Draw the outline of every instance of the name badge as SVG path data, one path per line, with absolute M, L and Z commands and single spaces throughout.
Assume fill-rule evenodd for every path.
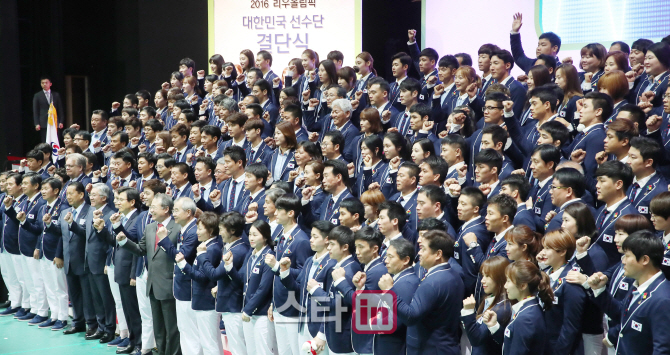
M 460 259 L 459 252 L 454 252 L 454 255 L 455 259 L 458 259 L 456 260 Z
M 558 297 L 556 296 L 554 296 L 553 303 L 553 304 L 557 304 L 559 303 L 558 301 Z
M 637 322 L 633 320 L 632 323 L 632 328 L 637 331 L 640 332 L 642 332 L 642 324 Z
M 612 243 L 613 241 L 613 237 L 614 236 L 610 235 L 605 234 L 603 237 L 603 239 L 605 242 Z
M 87 219 L 84 218 L 80 219 L 79 224 L 85 224 L 86 220 Z
M 540 215 L 541 215 L 541 208 L 537 207 L 535 207 L 534 210 L 535 214 Z
M 254 267 L 252 271 L 254 274 L 259 274 L 259 269 L 258 267 Z
M 332 223 L 337 225 L 338 223 L 339 225 L 339 220 L 335 218 L 336 219 L 332 219 L 331 222 Z
M 629 288 L 628 283 L 627 283 L 623 281 L 621 281 L 619 285 L 619 288 L 622 290 L 627 291 Z
M 662 265 L 669 266 L 670 266 L 670 258 L 666 257 L 664 257 L 662 263 Z
M 509 337 L 507 338 L 511 337 L 511 332 L 509 328 L 506 328 L 504 333 L 505 337 Z
M 642 214 L 648 214 L 648 206 L 638 206 L 638 212 Z
M 34 214 L 29 214 L 28 213 L 27 218 L 32 219 L 36 218 L 35 217 Z

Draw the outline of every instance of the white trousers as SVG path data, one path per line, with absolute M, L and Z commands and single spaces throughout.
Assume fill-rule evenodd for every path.
M 125 337 L 127 337 L 128 328 L 127 324 L 123 310 L 119 287 L 117 283 L 114 280 L 114 267 L 109 265 L 107 272 L 109 282 L 111 291 L 115 304 L 118 326 L 120 332 L 126 332 Z
M 584 355 L 601 355 L 602 353 L 603 343 L 602 345 L 603 335 L 601 334 L 582 334 L 583 341 L 584 347 Z
M 48 305 L 51 310 L 51 319 L 55 320 L 66 321 L 68 320 L 68 298 L 66 278 L 64 268 L 58 269 L 53 262 L 44 257 L 39 260 L 40 267 L 43 277 Z
M 6 251 L 0 253 L 0 268 L 1 274 L 9 292 L 9 298 L 12 308 L 22 307 L 22 287 L 20 283 L 16 269 L 19 265 L 14 264 L 14 257 Z
M 299 332 L 299 318 L 295 317 L 286 317 L 277 312 L 273 312 L 274 322 L 274 326 L 276 338 L 281 341 L 277 341 L 278 355 L 300 355 L 301 344 L 299 344 L 297 335 Z
M 184 301 L 176 300 L 176 308 L 177 324 L 180 334 L 180 343 L 183 355 L 203 355 L 203 348 L 199 341 L 199 337 L 195 311 L 192 310 L 191 305 L 191 301 Z
M 136 278 L 136 290 L 140 314 L 142 321 L 142 350 L 148 350 L 153 349 L 156 345 L 154 334 L 153 320 L 150 301 L 146 294 L 147 280 L 147 276 L 148 272 L 145 270 L 141 277 Z
M 46 300 L 46 295 L 39 265 L 39 261 L 31 257 L 19 256 L 17 259 L 20 270 L 19 275 L 19 280 L 23 279 L 23 283 L 22 285 L 24 294 L 22 303 L 25 304 L 27 297 L 29 306 L 23 308 L 30 308 L 32 313 L 34 313 L 40 316 L 46 316 L 48 313 L 48 304 Z
M 220 320 L 219 313 L 214 310 L 203 311 L 195 310 L 195 317 L 197 325 L 198 340 L 202 348 L 202 354 L 207 355 L 219 355 L 223 354 L 223 346 L 221 338 L 221 333 L 219 328 Z
M 252 316 L 250 322 L 242 322 L 247 352 L 250 355 L 270 355 L 274 354 L 274 344 L 270 328 L 271 324 L 266 314 L 262 316 Z
M 226 312 L 221 314 L 225 327 L 227 341 L 230 352 L 234 355 L 248 355 L 244 337 L 243 324 L 241 317 L 241 313 L 234 313 Z

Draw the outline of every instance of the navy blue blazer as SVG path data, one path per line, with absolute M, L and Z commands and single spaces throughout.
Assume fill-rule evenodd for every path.
M 307 284 L 310 278 L 309 275 L 313 262 L 314 254 L 305 260 L 304 265 L 299 274 L 296 276 L 289 272 L 287 276 L 281 279 L 282 285 L 291 291 L 300 293 L 300 303 L 302 311 L 300 317 L 299 329 L 301 330 L 307 324 L 309 334 L 314 337 L 321 331 L 325 333 L 324 323 L 322 322 L 326 313 L 326 310 L 311 310 L 315 305 L 315 301 L 307 288 Z M 327 253 L 316 268 L 314 274 L 311 278 L 316 280 L 320 285 L 324 285 L 329 274 L 336 263 Z M 316 317 L 312 318 L 313 312 L 316 312 Z
M 321 309 L 326 309 L 323 328 L 327 341 L 330 350 L 336 353 L 349 353 L 353 352 L 351 337 L 352 331 L 352 307 L 342 307 L 345 303 L 345 296 L 333 286 L 332 269 L 327 275 L 323 288 L 316 288 L 312 295 Z M 360 265 L 352 255 L 339 266 L 345 269 L 345 280 L 341 283 L 348 283 L 350 287 L 354 287 L 352 282 L 353 276 L 358 272 L 363 270 Z
M 258 214 L 258 218 L 267 221 L 267 218 L 264 214 L 264 210 L 263 206 L 265 201 L 266 194 L 266 190 L 264 189 L 254 198 L 252 198 L 251 193 L 247 190 L 243 190 L 242 199 L 238 203 L 234 210 L 241 213 L 244 217 L 248 211 L 248 208 L 251 203 L 256 203 L 258 206 L 257 212 Z
M 539 227 L 536 223 L 535 215 L 531 211 L 526 208 L 525 204 L 517 206 L 517 211 L 514 217 L 513 221 L 513 225 L 516 226 L 525 225 L 536 231 L 544 229 Z
M 621 255 L 618 251 L 614 242 L 615 228 L 614 226 L 616 221 L 620 216 L 630 214 L 636 214 L 637 212 L 629 201 L 625 200 L 615 209 L 609 217 L 606 222 L 603 223 L 606 216 L 604 212 L 607 206 L 603 205 L 598 211 L 596 218 L 596 227 L 598 230 L 598 234 L 596 241 L 591 243 L 598 243 L 606 253 L 609 259 L 609 266 L 616 264 L 621 260 Z
M 59 196 L 62 202 L 62 203 L 66 205 L 66 207 L 70 207 L 69 203 L 67 202 L 66 195 L 67 188 L 72 181 L 80 182 L 82 183 L 84 187 L 85 187 L 92 182 L 91 178 L 87 177 L 83 172 L 80 176 L 74 179 L 69 180 L 63 184 L 63 188 Z M 86 199 L 88 202 L 88 192 L 85 193 Z
M 443 354 L 456 355 L 460 354 L 460 338 L 461 334 L 460 311 L 462 304 L 464 288 L 461 278 L 453 271 L 447 262 L 434 268 L 423 277 L 412 298 L 411 304 L 400 298 L 397 299 L 397 310 L 398 320 L 407 325 L 407 354 Z
M 272 155 L 269 168 L 270 174 L 274 180 L 274 174 L 277 169 L 281 169 L 281 181 L 288 181 L 289 173 L 293 170 L 297 169 L 297 164 L 295 160 L 295 149 L 288 149 L 288 155 L 282 167 L 278 167 L 276 162 L 279 154 L 280 154 L 280 149 L 278 148 L 274 150 Z
M 373 353 L 377 354 L 406 355 L 406 345 L 407 325 L 401 321 L 397 321 L 395 333 L 374 335 L 373 348 Z M 396 297 L 405 303 L 410 305 L 415 292 L 419 285 L 420 281 L 415 273 L 413 268 L 409 267 L 398 274 L 391 291 L 395 293 Z
M 634 100 L 636 104 L 639 104 L 639 99 L 645 91 L 651 91 L 656 95 L 652 101 L 652 105 L 657 108 L 663 104 L 663 95 L 666 91 L 670 77 L 670 72 L 666 71 L 665 73 L 658 78 L 654 79 L 651 87 L 647 90 L 651 81 L 648 75 L 646 76 L 644 80 L 639 80 L 636 86 L 631 90 L 630 95 L 635 94 Z M 633 101 L 632 97 L 629 101 Z
M 545 311 L 546 336 L 545 349 L 545 354 L 573 354 L 583 347 L 581 343 L 583 330 L 582 325 L 585 311 L 588 305 L 587 301 L 588 299 L 584 288 L 580 285 L 568 283 L 565 278 L 571 269 L 568 264 L 562 271 L 557 281 L 552 283 L 552 287 L 554 294 L 554 299 L 552 307 Z
M 124 227 L 122 224 L 113 230 L 115 234 L 124 233 L 127 238 L 137 243 L 142 237 L 145 229 L 147 225 L 153 222 L 153 221 L 148 211 L 141 211 L 133 223 L 127 223 L 128 228 Z M 144 270 L 147 266 L 146 256 L 137 256 L 135 278 L 142 276 Z
M 311 226 L 312 222 L 319 220 L 324 220 L 329 221 L 335 225 L 339 225 L 339 206 L 342 200 L 351 197 L 353 197 L 349 190 L 344 190 L 341 194 L 337 201 L 334 202 L 330 211 L 328 208 L 329 203 L 332 199 L 332 194 L 325 195 L 320 206 L 313 206 L 309 203 L 303 206 L 301 211 L 304 218 L 303 225 Z
M 556 230 L 561 228 L 562 223 L 562 219 L 565 208 L 570 204 L 576 202 L 581 202 L 586 204 L 585 200 L 580 199 L 576 199 L 562 207 L 558 207 L 554 209 L 557 213 L 545 226 L 545 233 Z M 587 204 L 593 216 L 597 216 L 597 211 L 591 205 Z
M 217 150 L 217 155 L 222 156 L 223 156 L 223 153 L 226 148 L 233 145 L 234 139 L 231 138 L 229 139 L 221 142 Z M 243 145 L 242 143 L 242 148 L 247 152 L 250 147 L 250 142 L 245 138 Z
M 196 261 L 200 269 L 209 280 L 216 281 L 218 289 L 216 299 L 216 304 L 215 308 L 217 312 L 222 312 L 241 313 L 243 302 L 243 288 L 239 285 L 234 283 L 232 277 L 225 269 L 225 264 L 210 258 L 209 253 L 204 253 L 196 257 Z M 228 248 L 222 251 L 223 256 L 229 251 L 233 254 L 233 268 L 239 272 L 245 260 L 245 257 L 249 251 L 249 247 L 241 238 L 232 243 Z
M 254 151 L 250 145 L 246 150 L 245 148 L 246 155 L 247 165 L 254 163 L 261 163 L 265 165 L 269 169 L 270 165 L 270 161 L 272 158 L 273 150 L 265 144 L 266 143 L 262 141 L 258 149 Z
M 173 200 L 177 200 L 179 198 L 183 197 L 187 197 L 193 199 L 193 197 L 192 186 L 190 182 L 188 182 L 182 187 L 184 188 L 180 191 L 175 185 L 172 189 L 172 196 Z
M 659 276 L 651 283 L 643 294 L 638 297 L 631 304 L 633 291 L 631 287 L 626 297 L 622 302 L 618 301 L 608 292 L 603 292 L 595 298 L 595 302 L 612 318 L 621 320 L 618 329 L 618 340 L 616 347 L 616 354 L 661 354 L 667 351 L 670 340 L 670 326 L 667 321 L 667 315 L 670 310 L 670 284 L 664 276 Z
M 472 346 L 472 355 L 497 355 L 502 354 L 502 346 L 494 340 L 493 336 L 481 317 L 477 318 L 476 311 L 466 316 L 461 316 L 461 320 L 463 324 L 465 332 Z M 501 328 L 506 327 L 512 315 L 512 309 L 509 300 L 504 299 L 490 309 L 495 312 Z
M 313 253 L 310 246 L 309 237 L 297 224 L 288 237 L 282 234 L 280 240 L 275 250 L 277 261 L 287 256 L 291 261 L 290 273 L 296 278 L 305 266 L 305 262 Z M 274 310 L 276 310 L 282 315 L 288 317 L 300 317 L 300 310 L 293 306 L 301 300 L 295 298 L 295 293 L 289 291 L 283 284 L 279 275 L 279 268 L 278 268 L 273 281 L 273 302 Z M 292 301 L 289 297 L 293 297 Z
M 586 156 L 583 162 L 584 170 L 584 174 L 593 179 L 595 179 L 595 172 L 598 166 L 595 159 L 596 154 L 604 150 L 604 140 L 606 136 L 604 125 L 599 123 L 592 127 L 587 133 L 581 132 L 579 133 L 568 147 L 564 149 L 564 154 L 568 159 L 574 151 L 580 149 L 584 150 L 586 152 Z M 586 186 L 590 190 L 594 190 L 594 187 Z
M 209 278 L 202 267 L 196 259 L 192 266 L 187 263 L 184 267 L 183 272 L 193 280 L 192 285 L 192 299 L 191 306 L 193 310 L 215 310 L 215 299 L 211 293 L 211 289 L 217 285 L 216 280 Z M 216 267 L 222 262 L 222 252 L 223 244 L 221 236 L 215 236 L 207 245 L 207 251 L 201 255 L 206 255 L 207 259 L 211 260 L 212 266 Z
M 74 213 L 76 209 L 72 208 L 61 212 L 59 218 L 63 240 L 63 250 L 64 270 L 66 274 L 77 275 L 83 275 L 87 272 L 85 264 L 86 244 L 86 237 L 85 228 L 87 227 L 85 218 L 92 208 L 89 204 L 84 204 L 81 209 L 80 213 L 73 219 L 72 226 L 77 225 L 77 233 L 73 231 L 64 219 L 68 212 Z M 106 258 L 100 257 L 104 260 Z
M 394 109 L 397 111 L 404 111 L 406 110 L 406 106 L 402 104 L 400 97 L 400 91 L 398 81 L 397 83 L 397 80 L 390 83 L 390 90 L 388 95 L 389 101 Z
M 30 201 L 27 197 L 20 202 L 18 206 L 18 209 L 25 212 L 26 216 L 24 223 L 19 225 L 19 234 L 18 232 L 19 248 L 22 255 L 32 257 L 37 246 L 37 240 L 42 231 L 43 221 L 37 219 L 38 213 L 40 209 L 46 202 L 41 196 L 42 195 L 38 193 L 34 200 Z M 11 214 L 17 210 L 12 210 L 7 213 Z
M 650 203 L 653 198 L 662 192 L 668 191 L 668 183 L 658 171 L 655 175 L 650 178 L 644 186 L 636 187 L 634 192 L 635 183 L 630 186 L 627 194 L 632 206 L 638 213 L 643 215 L 649 219 L 651 219 Z
M 384 178 L 388 176 L 388 171 L 390 168 L 389 164 L 381 160 L 376 167 L 369 169 L 363 168 L 356 177 L 352 191 L 356 197 L 360 197 L 363 192 L 367 191 L 368 187 L 374 182 L 380 183 L 380 187 L 384 182 Z
M 279 115 L 279 110 L 277 106 L 269 99 L 262 108 L 263 108 L 263 114 L 268 113 L 270 117 L 270 121 L 266 121 L 261 115 L 261 118 L 264 124 L 264 127 L 261 135 L 263 139 L 274 136 L 274 129 L 278 119 Z
M 431 102 L 431 120 L 435 121 L 437 125 L 443 128 L 444 124 L 456 105 L 457 100 L 459 95 L 456 85 L 454 83 L 448 91 L 445 90 L 441 96 L 436 98 L 432 96 L 429 101 Z M 437 132 L 441 131 L 439 127 Z M 444 101 L 441 100 L 444 98 Z
M 56 257 L 63 259 L 63 242 L 61 230 L 58 221 L 62 212 L 68 208 L 68 207 L 63 204 L 59 197 L 52 208 L 48 211 L 52 217 L 52 223 L 46 226 L 42 220 L 43 216 L 47 213 L 48 205 L 45 203 L 39 211 L 36 219 L 38 220 L 43 228 L 42 232 L 39 236 L 37 242 L 37 247 L 40 251 L 40 258 L 44 257 L 51 261 Z
M 519 355 L 540 354 L 544 353 L 546 334 L 546 327 L 543 312 L 537 298 L 525 302 L 516 314 L 513 314 L 511 321 L 506 327 L 501 327 L 493 335 L 494 339 L 498 344 L 503 343 L 502 351 L 503 355 Z
M 404 225 L 410 229 L 408 230 L 417 230 L 418 224 L 418 216 L 416 212 L 417 201 L 418 193 L 417 189 L 411 196 L 407 202 L 405 203 L 404 208 L 406 211 L 406 225 Z M 391 201 L 395 201 L 400 203 L 401 193 L 397 192 L 388 199 Z
M 173 157 L 177 162 L 181 162 L 186 163 L 188 154 L 195 154 L 195 150 L 193 146 L 188 142 L 186 149 L 183 154 L 178 151 L 173 155 Z
M 512 77 L 504 84 L 510 91 L 511 95 L 511 99 L 514 103 L 512 109 L 516 117 L 521 117 L 523 112 L 524 107 L 526 102 L 527 88 L 522 84 L 516 80 Z
M 540 187 L 539 184 L 532 186 L 529 194 L 533 201 L 533 208 L 531 212 L 534 214 L 536 230 L 542 230 L 546 222 L 545 219 L 547 214 L 554 209 L 551 199 L 550 191 L 552 186 L 553 178 L 550 178 L 545 184 L 544 186 Z
M 469 247 L 463 240 L 463 236 L 468 233 L 474 233 L 477 237 L 480 251 L 484 254 L 486 246 L 490 244 L 492 237 L 491 233 L 486 229 L 485 222 L 483 217 L 478 217 L 478 219 L 465 227 L 461 226 L 456 237 L 456 241 L 454 245 L 454 258 L 462 267 L 464 275 L 464 284 L 466 296 L 474 293 L 475 288 L 479 272 L 479 268 L 481 264 L 476 264 L 475 259 L 468 254 Z
M 164 238 L 158 242 L 158 246 L 167 254 L 168 259 L 173 260 L 178 253 L 182 253 L 186 262 L 193 265 L 197 252 L 197 247 L 199 243 L 196 232 L 197 228 L 197 221 L 193 220 L 184 234 L 181 233 L 182 226 L 179 226 L 180 230 L 176 246 L 171 242 L 169 238 Z M 182 301 L 192 301 L 192 279 L 182 270 L 175 263 L 174 266 L 173 292 L 175 299 Z
M 381 257 L 370 262 L 370 265 L 366 271 L 362 264 L 362 266 L 366 275 L 366 279 L 364 289 L 370 291 L 374 290 L 379 291 L 378 283 L 380 278 L 384 275 L 388 273 L 386 266 Z M 351 335 L 352 346 L 355 352 L 359 354 L 368 354 L 372 353 L 373 345 L 373 334 L 360 334 L 356 332 L 352 332 Z M 355 287 L 348 282 L 341 282 L 333 288 L 343 296 L 343 303 L 349 307 L 353 307 L 353 298 L 356 291 Z
M 272 300 L 272 280 L 274 275 L 271 269 L 265 262 L 265 255 L 269 253 L 275 255 L 271 247 L 266 246 L 259 253 L 257 258 L 253 259 L 253 253 L 254 249 L 250 249 L 245 257 L 244 262 L 240 270 L 237 270 L 233 267 L 228 273 L 231 277 L 236 287 L 243 287 L 243 299 L 242 312 L 249 316 L 266 316 L 269 307 Z
M 470 259 L 474 261 L 474 266 L 478 271 L 484 261 L 494 256 L 502 256 L 508 259 L 506 248 L 507 242 L 503 235 L 497 242 L 493 237 L 488 245 L 487 249 L 483 253 L 482 249 L 477 247 L 469 249 L 466 252 Z M 477 302 L 479 302 L 483 293 L 481 282 L 481 274 L 478 273 L 478 277 L 476 282 L 474 295 Z

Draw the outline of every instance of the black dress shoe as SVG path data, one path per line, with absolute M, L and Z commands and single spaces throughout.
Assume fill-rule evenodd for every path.
M 113 333 L 104 333 L 104 335 L 100 338 L 99 342 L 102 344 L 108 343 L 109 342 L 115 339 L 115 334 Z
M 64 333 L 62 334 L 68 335 L 82 332 L 86 331 L 84 327 L 79 327 L 71 326 L 62 332 Z
M 87 340 L 95 340 L 103 338 L 105 335 L 105 333 L 99 330 L 93 334 L 89 336 L 88 334 L 85 338 Z
M 11 303 L 10 301 L 7 301 L 3 303 L 0 303 L 0 308 L 6 308 L 10 307 Z
M 117 348 L 116 353 L 117 354 L 130 354 L 135 353 L 136 348 L 132 345 L 130 345 L 126 347 Z
M 85 333 L 86 337 L 88 337 L 94 335 L 97 331 L 97 327 L 95 328 L 90 328 L 86 330 L 86 335 Z

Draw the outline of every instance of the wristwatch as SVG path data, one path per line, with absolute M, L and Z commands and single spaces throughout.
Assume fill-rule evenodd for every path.
M 478 244 L 476 241 L 474 241 L 469 244 L 469 248 L 473 248 L 479 245 Z

